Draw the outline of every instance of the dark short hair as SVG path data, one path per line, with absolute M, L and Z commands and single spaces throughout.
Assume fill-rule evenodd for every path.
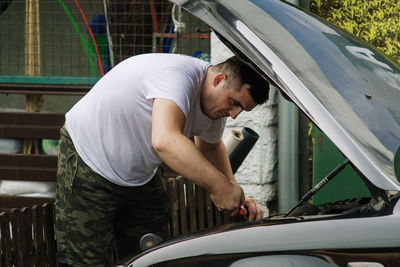
M 256 72 L 252 67 L 241 60 L 236 56 L 232 56 L 225 61 L 214 66 L 215 70 L 223 72 L 227 75 L 227 79 L 229 82 L 231 74 L 234 78 L 232 79 L 239 78 L 242 83 L 250 85 L 250 94 L 256 104 L 261 104 L 267 101 L 269 96 L 269 82 Z

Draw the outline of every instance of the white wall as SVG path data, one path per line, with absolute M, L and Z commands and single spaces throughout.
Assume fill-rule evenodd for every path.
M 242 130 L 243 127 L 249 127 L 258 133 L 260 137 L 238 170 L 235 175 L 237 181 L 243 188 L 247 197 L 252 197 L 256 198 L 266 211 L 265 216 L 268 216 L 267 202 L 271 201 L 276 195 L 277 161 L 277 137 L 278 133 L 277 122 L 277 92 L 275 88 L 271 88 L 269 100 L 265 104 L 258 106 L 250 112 L 242 112 L 235 120 L 228 118 L 226 127 L 224 133 L 224 137 L 231 133 L 232 129 Z M 216 64 L 223 61 L 233 55 L 231 51 L 219 41 L 219 39 L 212 33 L 211 40 L 211 64 Z

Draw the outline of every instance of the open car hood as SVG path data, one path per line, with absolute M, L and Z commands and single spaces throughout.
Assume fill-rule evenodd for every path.
M 385 190 L 400 190 L 399 160 L 400 132 L 400 72 L 399 67 L 371 47 L 315 16 L 290 4 L 276 0 L 171 0 L 209 25 L 233 51 L 250 62 L 263 75 L 302 110 L 314 124 L 318 126 L 363 175 L 376 186 Z

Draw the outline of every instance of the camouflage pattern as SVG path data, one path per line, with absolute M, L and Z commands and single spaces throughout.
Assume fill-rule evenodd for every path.
M 170 203 L 162 179 L 162 172 L 160 168 L 148 184 L 138 187 L 122 187 L 110 182 L 94 172 L 84 163 L 77 153 L 73 144 L 65 128 L 62 128 L 61 133 L 60 155 L 58 161 L 56 204 L 56 230 L 57 246 L 59 262 L 76 266 L 110 266 L 115 263 L 116 257 L 120 259 L 126 258 L 139 252 L 139 239 L 145 234 L 150 232 L 158 234 L 165 239 L 168 238 L 168 221 L 170 210 Z M 112 257 L 112 250 L 116 248 L 116 256 Z

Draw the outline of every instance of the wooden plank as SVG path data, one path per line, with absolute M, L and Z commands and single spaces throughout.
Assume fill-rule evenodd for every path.
M 222 219 L 223 213 L 219 211 L 218 210 L 216 206 L 212 203 L 212 209 L 215 220 L 215 226 L 218 226 L 222 224 Z
M 176 182 L 175 178 L 170 178 L 168 179 L 167 180 L 167 188 L 169 195 L 171 203 L 171 212 L 170 227 L 171 237 L 177 237 L 179 234 L 179 229 L 178 210 L 177 189 Z
M 184 179 L 182 176 L 178 176 L 176 179 L 177 182 L 178 206 L 180 226 L 180 234 L 187 234 L 188 232 L 187 214 L 186 209 L 186 195 L 184 183 Z
M 20 221 L 21 233 L 22 235 L 19 236 L 20 240 L 20 243 L 24 244 L 22 247 L 24 252 L 22 256 L 23 257 L 21 262 L 23 262 L 24 266 L 27 266 L 33 263 L 33 242 L 32 221 L 32 212 L 31 208 L 26 207 L 28 208 L 22 208 L 21 211 L 22 216 Z
M 208 192 L 205 192 L 205 204 L 206 210 L 207 224 L 207 228 L 211 228 L 214 227 L 214 219 L 213 214 L 212 203 L 210 195 Z
M 204 195 L 204 189 L 197 185 L 195 187 L 196 201 L 197 211 L 198 225 L 198 229 L 200 230 L 205 228 L 205 214 Z
M 6 180 L 29 181 L 35 181 L 52 182 L 56 181 L 56 174 L 57 170 L 56 166 L 53 168 L 30 167 L 13 167 L 1 165 L 0 168 L 0 177 Z
M 32 94 L 51 95 L 55 95 L 78 96 L 83 96 L 89 91 L 88 87 L 84 86 L 63 86 L 57 87 L 57 89 L 53 86 L 46 86 L 44 87 L 40 85 L 29 85 L 22 87 L 21 85 L 7 84 L 0 84 L 0 93 L 7 94 Z
M 33 155 L 15 154 L 0 154 L 0 178 L 7 180 L 37 181 L 56 181 L 57 165 L 57 156 L 55 155 L 31 154 Z
M 14 242 L 14 251 L 16 255 L 16 266 L 28 266 L 32 264 L 33 260 L 33 255 L 32 224 L 32 216 L 30 208 L 24 208 L 20 209 L 13 209 L 11 212 L 11 216 L 13 217 L 12 224 L 12 231 Z
M 19 230 L 17 218 L 13 212 L 12 212 L 13 210 L 9 213 L 10 217 L 10 224 L 11 230 L 12 240 L 11 244 L 13 252 L 13 264 L 17 264 L 18 256 L 18 251 L 17 253 L 18 247 L 17 238 L 19 234 Z
M 13 260 L 12 249 L 13 249 L 11 236 L 10 229 L 10 217 L 8 213 L 3 212 L 1 213 L 0 214 L 0 229 L 1 233 L 0 238 L 0 243 L 1 263 L 3 263 L 5 267 L 6 266 L 13 266 Z
M 56 266 L 56 242 L 54 230 L 55 220 L 55 214 L 54 205 L 51 203 L 45 203 L 44 205 L 43 203 L 44 213 L 44 221 L 43 225 L 44 229 L 44 235 L 46 251 L 46 266 Z
M 57 166 L 57 156 L 55 155 L 36 154 L 36 155 L 13 154 L 0 154 L 0 156 L 1 166 L 18 167 L 35 167 L 37 168 L 42 166 L 45 168 L 56 168 Z
M 0 127 L 0 138 L 5 138 L 28 139 L 60 139 L 60 130 L 62 126 L 46 126 L 24 125 L 6 125 L 2 124 Z
M 192 232 L 196 231 L 197 227 L 196 220 L 196 212 L 195 201 L 194 184 L 191 180 L 187 179 L 183 179 L 185 180 L 186 192 L 187 209 L 189 221 L 189 231 Z
M 44 210 L 42 206 L 40 206 L 36 205 L 32 207 L 33 227 L 33 246 L 34 250 L 33 257 L 35 266 L 44 266 L 45 264 L 45 252 L 44 239 L 43 226 L 45 217 L 44 216 Z
M 0 195 L 0 211 L 8 211 L 16 208 L 31 207 L 35 205 L 41 205 L 45 203 L 54 203 L 55 199 L 54 198 L 44 197 L 30 197 L 22 196 L 4 195 Z
M 62 126 L 65 121 L 65 113 L 51 112 L 35 112 L 11 111 L 9 112 L 0 112 L 0 117 L 1 125 L 21 125 L 42 126 Z
M 0 112 L 0 138 L 35 138 L 60 139 L 60 130 L 63 125 L 65 121 L 65 113 L 51 113 L 29 112 Z

